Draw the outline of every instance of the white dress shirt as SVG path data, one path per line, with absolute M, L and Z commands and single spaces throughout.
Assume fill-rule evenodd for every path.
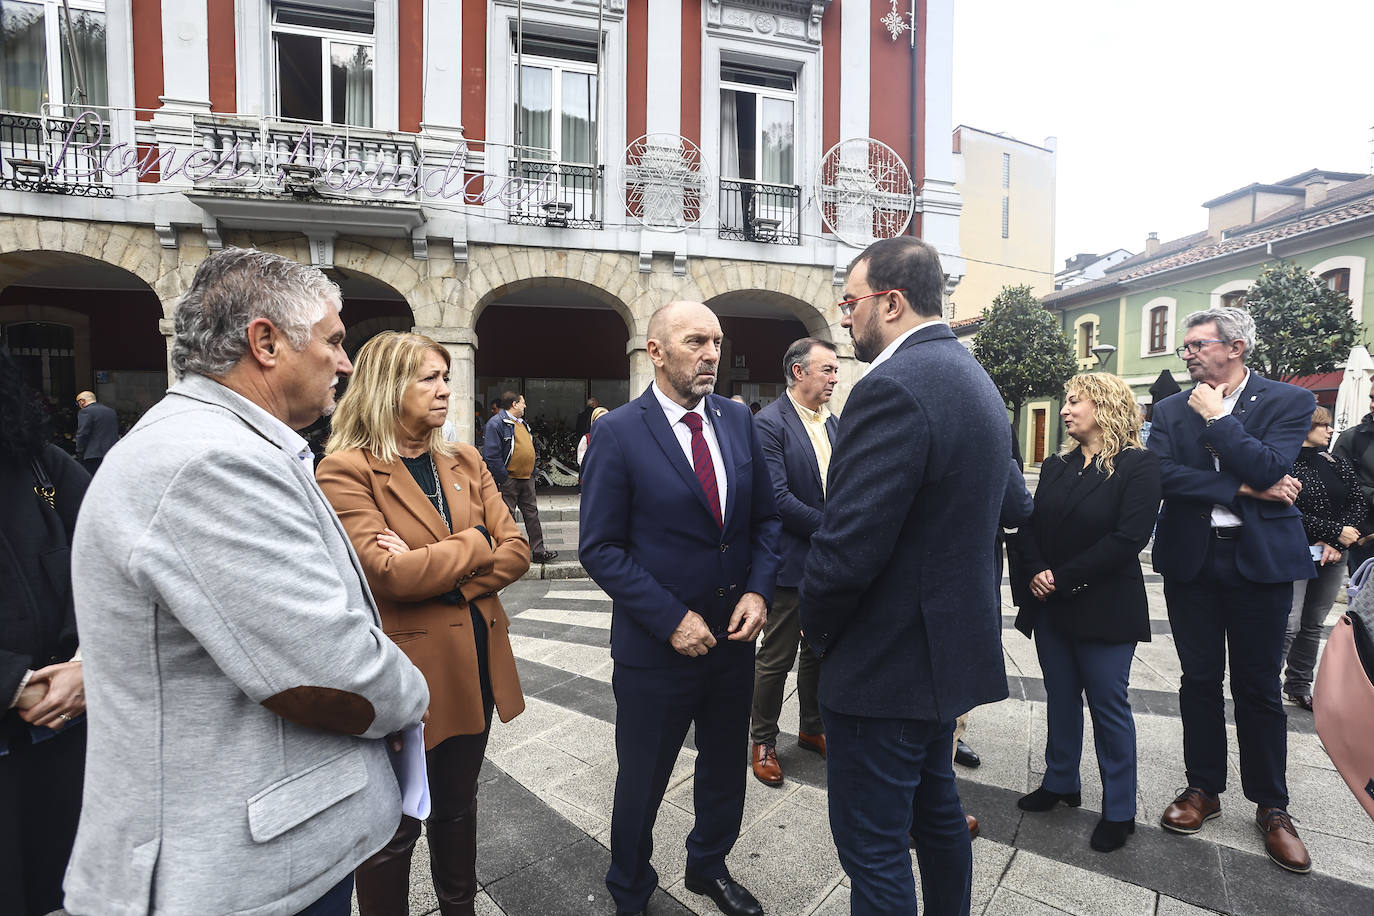
M 259 416 L 264 424 L 276 427 L 280 432 L 291 454 L 306 467 L 312 480 L 314 479 L 314 457 L 307 440 L 280 419 L 259 405 L 226 386 L 222 386 L 229 397 L 238 400 L 251 412 Z
M 713 412 L 706 409 L 705 397 L 691 410 L 703 418 L 703 433 L 713 462 L 721 509 L 723 517 L 727 504 L 728 480 L 719 444 L 712 424 Z M 693 467 L 691 440 L 691 430 L 679 421 L 690 411 L 668 398 L 654 381 L 653 391 L 668 420 L 669 425 L 683 450 L 689 467 Z
M 1211 515 L 1211 527 L 1237 527 L 1243 524 L 1242 520 L 1228 505 L 1214 504 Z M 1230 415 L 1239 401 L 1242 393 L 1248 383 L 1250 372 L 1247 367 L 1244 377 L 1234 391 L 1228 394 L 1223 398 L 1221 416 Z M 1215 469 L 1220 472 L 1220 459 L 1214 455 L 1213 460 Z
M 871 363 L 869 369 L 875 368 L 892 356 L 906 339 L 916 332 L 933 325 L 940 324 L 949 324 L 944 318 L 935 318 L 924 322 L 902 333 L 887 346 L 880 353 Z

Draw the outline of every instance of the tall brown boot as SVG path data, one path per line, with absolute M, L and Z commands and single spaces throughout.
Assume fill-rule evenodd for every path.
M 360 916 L 409 916 L 409 887 L 411 856 L 420 832 L 420 821 L 403 815 L 396 833 L 388 844 L 358 867 L 355 872 L 355 885 Z
M 476 802 L 468 812 L 457 817 L 444 820 L 431 819 L 426 822 L 426 833 L 430 850 L 432 876 L 441 916 L 474 916 L 474 900 L 478 890 L 475 868 L 476 846 Z

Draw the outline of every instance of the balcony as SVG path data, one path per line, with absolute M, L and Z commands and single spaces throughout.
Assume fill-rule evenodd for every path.
M 521 180 L 508 182 L 501 195 L 502 201 L 509 209 L 508 223 L 559 228 L 602 229 L 602 199 L 604 166 L 581 165 L 542 160 L 510 159 L 508 175 Z
M 102 166 L 110 148 L 109 136 L 94 119 L 0 112 L 0 189 L 94 197 L 113 197 L 113 192 Z
M 737 179 L 722 178 L 719 182 L 720 189 L 719 212 L 719 238 L 726 239 L 788 245 L 799 245 L 800 187 Z

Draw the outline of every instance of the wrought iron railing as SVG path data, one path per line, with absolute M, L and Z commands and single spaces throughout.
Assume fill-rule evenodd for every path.
M 604 166 L 578 165 L 545 160 L 511 159 L 509 163 L 509 175 L 520 180 L 508 184 L 502 196 L 509 209 L 509 222 L 513 224 L 546 226 L 558 228 L 582 228 L 601 229 L 603 224 L 602 191 Z
M 0 189 L 99 197 L 112 197 L 112 189 L 101 165 L 110 148 L 109 136 L 87 120 L 78 124 L 76 119 L 5 112 L 0 112 Z
M 799 246 L 800 187 L 737 179 L 722 178 L 719 182 L 720 190 L 719 215 L 719 238 Z

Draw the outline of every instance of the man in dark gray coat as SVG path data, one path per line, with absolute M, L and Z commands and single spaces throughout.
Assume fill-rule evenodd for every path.
M 801 595 L 801 628 L 821 662 L 820 705 L 826 732 L 830 822 L 842 866 L 850 877 L 852 913 L 915 914 L 917 903 L 906 837 L 912 835 L 918 856 L 926 912 L 965 915 L 970 907 L 972 862 L 969 829 L 956 789 L 952 763 L 954 719 L 973 707 L 1008 696 L 1001 642 L 1000 596 L 995 567 L 996 532 L 1008 478 L 1010 431 L 1003 402 L 990 379 L 941 318 L 944 275 L 935 248 L 911 236 L 876 241 L 849 268 L 840 322 L 851 330 L 856 357 L 873 365 L 849 395 L 830 467 L 829 488 L 821 527 L 812 539 Z
M 119 439 L 118 418 L 113 409 L 98 402 L 93 392 L 83 391 L 77 395 L 76 402 L 79 409 L 77 421 L 76 446 L 78 458 L 88 472 L 93 475 L 100 465 L 104 457 Z

